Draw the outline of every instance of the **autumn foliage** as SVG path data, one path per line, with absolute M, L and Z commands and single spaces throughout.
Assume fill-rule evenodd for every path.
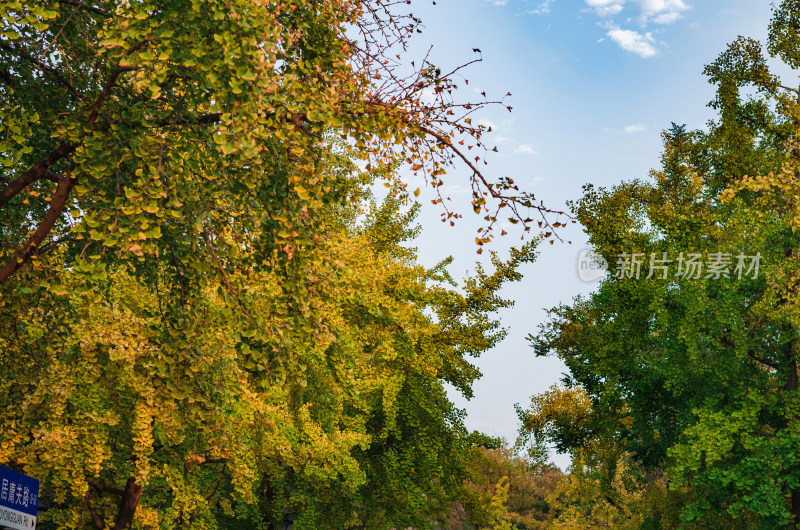
M 409 191 L 396 175 L 400 164 L 425 176 L 447 221 L 457 218 L 438 193 L 447 169 L 460 168 L 473 190 L 473 206 L 487 221 L 478 243 L 488 243 L 502 206 L 514 221 L 529 226 L 528 210 L 546 215 L 549 211 L 506 179 L 492 180 L 484 174 L 485 128 L 473 124 L 470 115 L 493 101 L 459 101 L 454 73 L 406 56 L 407 41 L 420 25 L 404 2 L 339 0 L 284 2 L 196 0 L 96 1 L 39 1 L 0 4 L 0 335 L 0 463 L 35 476 L 42 482 L 43 527 L 150 528 L 274 528 L 290 520 L 305 528 L 428 526 L 445 517 L 462 487 L 470 438 L 443 387 L 446 382 L 467 395 L 479 372 L 467 359 L 492 347 L 505 333 L 489 315 L 510 303 L 496 295 L 502 284 L 519 279 L 516 266 L 533 258 L 533 243 L 456 288 L 443 265 L 425 270 L 402 242 L 414 236 L 414 210 L 406 210 Z M 378 178 L 392 188 L 387 200 L 373 199 L 367 189 Z

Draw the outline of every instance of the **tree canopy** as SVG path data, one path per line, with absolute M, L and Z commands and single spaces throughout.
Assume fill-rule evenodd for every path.
M 444 520 L 462 487 L 470 448 L 483 439 L 465 431 L 462 413 L 447 398 L 445 383 L 468 395 L 479 372 L 469 360 L 492 347 L 505 333 L 491 313 L 511 304 L 497 294 L 503 284 L 520 279 L 517 266 L 533 259 L 538 238 L 457 287 L 446 272 L 446 262 L 427 270 L 417 265 L 415 251 L 402 243 L 414 236 L 415 208 L 405 208 L 410 192 L 397 176 L 401 164 L 422 174 L 437 195 L 450 167 L 464 167 L 473 188 L 472 206 L 487 222 L 476 243 L 488 243 L 501 210 L 530 230 L 529 208 L 549 226 L 549 210 L 506 178 L 493 181 L 483 173 L 486 128 L 472 123 L 471 114 L 496 100 L 458 101 L 456 73 L 406 57 L 407 42 L 421 24 L 401 1 L 103 1 L 6 1 L 0 7 L 0 360 L 4 372 L 0 392 L 0 463 L 38 477 L 47 508 L 41 527 L 150 528 L 275 528 L 291 519 L 302 528 L 425 527 Z M 380 178 L 393 190 L 385 201 L 374 200 L 367 189 Z M 459 217 L 437 196 L 445 222 Z
M 474 209 L 487 213 L 487 226 L 478 243 L 487 242 L 501 206 L 510 206 L 513 222 L 531 223 L 526 210 L 549 211 L 506 178 L 491 182 L 479 167 L 484 145 L 485 127 L 473 125 L 470 115 L 491 101 L 457 102 L 455 76 L 425 61 L 408 61 L 403 51 L 420 22 L 397 1 L 203 2 L 5 2 L 1 9 L 0 56 L 4 187 L 1 194 L 3 254 L 0 283 L 33 260 L 52 268 L 45 256 L 56 245 L 71 249 L 77 270 L 98 275 L 109 261 L 135 262 L 147 254 L 189 265 L 186 272 L 191 277 L 193 257 L 232 259 L 221 234 L 232 227 L 253 239 L 249 263 L 260 266 L 315 242 L 307 230 L 318 221 L 312 210 L 347 194 L 334 174 L 326 174 L 324 159 L 332 136 L 345 139 L 352 155 L 385 176 L 401 162 L 422 173 L 437 191 L 448 167 L 458 160 L 471 174 Z M 458 216 L 445 210 L 445 220 Z
M 538 355 L 557 355 L 571 370 L 564 387 L 535 398 L 532 409 L 521 412 L 525 433 L 541 440 L 551 440 L 576 456 L 585 480 L 574 480 L 582 495 L 574 490 L 560 508 L 567 519 L 582 513 L 590 497 L 617 514 L 598 513 L 592 524 L 608 516 L 629 525 L 635 497 L 622 498 L 615 482 L 621 475 L 635 478 L 627 490 L 646 497 L 656 489 L 663 489 L 660 505 L 638 511 L 640 527 L 795 528 L 800 522 L 800 468 L 798 464 L 798 280 L 797 191 L 800 88 L 785 85 L 767 64 L 780 60 L 794 72 L 800 65 L 799 2 L 785 1 L 775 7 L 766 46 L 741 36 L 704 71 L 718 91 L 712 105 L 720 114 L 707 131 L 690 131 L 678 124 L 665 131 L 662 164 L 649 181 L 632 181 L 607 190 L 588 186 L 572 211 L 587 229 L 591 244 L 612 267 L 595 294 L 551 311 L 551 319 L 531 341 Z M 565 406 L 569 401 L 582 403 L 577 409 Z M 660 482 L 666 473 L 669 490 Z

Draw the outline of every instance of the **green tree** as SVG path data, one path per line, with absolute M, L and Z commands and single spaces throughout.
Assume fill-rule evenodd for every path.
M 589 298 L 552 311 L 552 319 L 532 341 L 538 354 L 560 356 L 571 370 L 566 386 L 583 388 L 590 398 L 592 413 L 586 429 L 565 428 L 553 421 L 543 432 L 576 453 L 601 432 L 610 445 L 628 452 L 647 474 L 666 472 L 673 491 L 666 496 L 682 495 L 683 520 L 704 527 L 794 528 L 800 521 L 800 467 L 797 462 L 798 372 L 797 250 L 796 177 L 800 155 L 796 140 L 800 118 L 800 89 L 784 85 L 768 68 L 768 60 L 782 60 L 791 70 L 800 66 L 800 44 L 797 33 L 800 3 L 786 0 L 775 8 L 766 49 L 752 39 L 738 38 L 705 72 L 718 89 L 713 105 L 721 115 L 704 133 L 674 126 L 665 133 L 662 165 L 649 182 L 635 181 L 607 190 L 588 187 L 573 211 L 586 227 L 593 247 L 613 266 L 637 253 L 644 262 L 639 279 L 613 272 Z M 727 258 L 727 274 L 718 275 L 706 267 L 698 276 L 684 273 L 691 254 L 698 254 L 704 264 Z M 665 256 L 673 260 L 668 276 L 658 269 L 647 279 L 650 263 Z M 739 270 L 739 257 L 760 255 L 758 275 L 747 257 Z M 617 464 L 605 463 L 600 471 L 613 477 Z M 676 276 L 681 256 L 684 274 Z

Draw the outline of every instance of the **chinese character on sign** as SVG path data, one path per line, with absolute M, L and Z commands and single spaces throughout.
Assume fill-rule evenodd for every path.
M 0 528 L 7 528 L 17 530 L 35 530 L 38 508 L 37 498 L 38 500 L 39 480 L 0 465 Z

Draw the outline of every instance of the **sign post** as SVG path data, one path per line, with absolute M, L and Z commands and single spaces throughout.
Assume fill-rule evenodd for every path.
M 36 526 L 36 520 L 39 490 L 39 481 L 35 479 L 7 468 L 0 466 L 0 527 L 18 530 L 34 530 Z

